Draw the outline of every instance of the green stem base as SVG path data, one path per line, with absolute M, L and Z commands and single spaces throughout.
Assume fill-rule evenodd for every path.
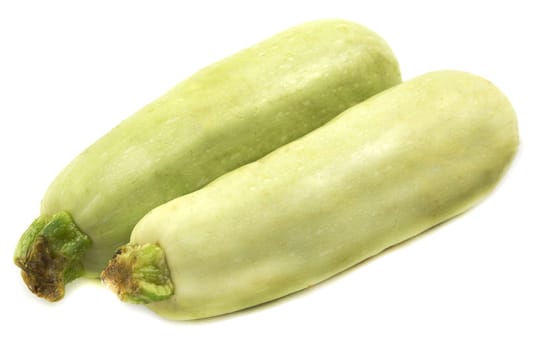
M 38 296 L 50 301 L 58 301 L 64 296 L 65 284 L 83 275 L 84 271 L 82 260 L 84 253 L 91 244 L 90 238 L 77 227 L 72 218 L 67 212 L 61 211 L 52 216 L 40 216 L 34 221 L 21 237 L 17 245 L 14 256 L 14 262 L 21 270 L 22 278 L 30 290 Z
M 140 304 L 145 304 L 167 299 L 174 293 L 174 288 L 166 262 L 163 249 L 158 244 L 126 244 L 117 251 L 101 275 L 103 282 L 118 295 L 121 300 L 131 303 Z

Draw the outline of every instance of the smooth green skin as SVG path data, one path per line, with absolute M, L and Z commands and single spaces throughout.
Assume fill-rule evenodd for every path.
M 136 225 L 131 238 L 132 244 L 157 243 L 164 251 L 175 289 L 174 295 L 168 300 L 149 304 L 150 308 L 162 316 L 173 319 L 197 319 L 228 313 L 275 299 L 318 283 L 471 207 L 494 187 L 511 161 L 519 144 L 515 113 L 504 95 L 488 81 L 467 73 L 451 71 L 441 71 L 427 74 L 390 89 L 348 110 L 324 126 L 256 161 L 227 174 L 200 190 L 167 203 L 153 210 Z
M 257 159 L 320 126 L 349 107 L 401 81 L 397 61 L 384 40 L 360 25 L 340 20 L 324 20 L 307 23 L 290 29 L 200 71 L 120 124 L 77 157 L 52 183 L 42 202 L 41 215 L 52 215 L 59 211 L 68 211 L 80 229 L 91 237 L 93 245 L 87 250 L 83 263 L 89 274 L 99 273 L 118 247 L 127 242 L 134 225 L 151 209 L 165 202 L 198 189 L 227 172 Z

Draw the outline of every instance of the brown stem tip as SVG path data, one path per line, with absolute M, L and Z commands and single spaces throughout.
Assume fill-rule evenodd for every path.
M 101 275 L 103 282 L 123 301 L 140 304 L 144 304 L 168 299 L 174 293 L 174 288 L 166 262 L 163 249 L 159 245 L 150 243 L 141 245 L 137 244 L 127 244 L 119 249 L 109 263 Z
M 80 231 L 73 221 L 71 216 L 66 212 L 60 212 L 51 217 L 41 216 L 34 221 L 20 239 L 16 248 L 14 258 L 15 264 L 20 267 L 23 280 L 31 291 L 38 296 L 50 301 L 60 300 L 64 296 L 65 284 L 83 275 L 84 271 L 82 260 L 84 253 L 91 243 L 89 237 Z

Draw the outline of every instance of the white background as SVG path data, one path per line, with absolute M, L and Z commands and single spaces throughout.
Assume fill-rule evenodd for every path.
M 525 1 L 440 1 L 288 1 L 284 4 L 271 1 L 114 2 L 110 1 L 2 1 L 0 7 L 0 97 L 1 207 L 2 221 L 0 309 L 0 348 L 65 348 L 236 349 L 534 349 L 534 212 L 533 207 L 534 155 L 534 69 L 532 12 Z M 11 258 L 18 237 L 38 214 L 39 201 L 51 180 L 71 159 L 117 123 L 200 68 L 287 28 L 308 20 L 331 17 L 344 18 L 364 24 L 386 39 L 397 55 L 405 80 L 435 69 L 456 69 L 474 72 L 492 81 L 508 95 L 519 115 L 521 148 L 508 174 L 487 200 L 466 214 L 372 260 L 305 292 L 250 310 L 205 321 L 170 323 L 142 307 L 123 304 L 97 282 L 79 281 L 69 285 L 66 298 L 54 305 L 38 299 L 27 291 Z

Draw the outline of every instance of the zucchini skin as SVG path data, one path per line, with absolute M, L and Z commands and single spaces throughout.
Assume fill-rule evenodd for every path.
M 440 71 L 424 75 L 385 91 L 350 109 L 320 128 L 256 161 L 227 174 L 200 190 L 155 208 L 138 223 L 132 233 L 131 244 L 157 243 L 164 251 L 175 291 L 168 300 L 147 304 L 154 312 L 171 319 L 197 319 L 224 314 L 269 301 L 314 285 L 398 243 L 408 239 L 470 208 L 492 190 L 511 162 L 518 146 L 518 134 L 515 113 L 505 96 L 489 82 L 471 74 L 454 71 Z
M 324 20 L 307 23 L 290 29 L 200 71 L 127 119 L 87 149 L 68 165 L 51 184 L 41 203 L 41 216 L 50 216 L 61 211 L 68 212 L 82 232 L 87 234 L 93 242 L 82 260 L 88 275 L 98 274 L 118 247 L 127 242 L 135 223 L 151 209 L 165 202 L 198 189 L 227 172 L 257 159 L 320 126 L 347 108 L 401 81 L 398 64 L 388 45 L 374 33 L 357 24 L 340 20 Z

